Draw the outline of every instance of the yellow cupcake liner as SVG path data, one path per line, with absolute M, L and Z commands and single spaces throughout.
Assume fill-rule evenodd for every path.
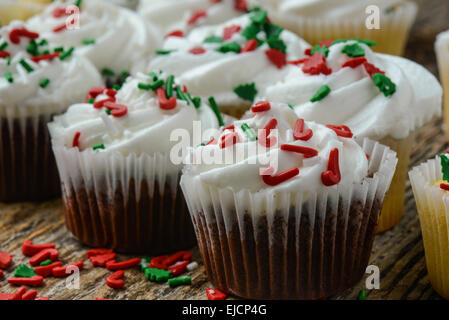
M 436 158 L 414 168 L 409 174 L 420 220 L 424 245 L 427 268 L 430 282 L 437 293 L 446 299 L 449 299 L 449 199 L 449 194 L 441 189 L 435 182 L 442 179 L 441 166 L 438 156 Z
M 9 24 L 13 20 L 26 20 L 32 16 L 38 13 L 46 7 L 44 6 L 52 2 L 50 0 L 8 0 L 0 2 L 0 27 Z
M 435 50 L 437 58 L 439 73 L 444 92 L 444 107 L 443 111 L 446 128 L 446 135 L 449 140 L 449 137 L 449 83 L 449 31 L 447 31 L 445 35 L 442 34 L 438 35 L 437 40 L 435 44 Z

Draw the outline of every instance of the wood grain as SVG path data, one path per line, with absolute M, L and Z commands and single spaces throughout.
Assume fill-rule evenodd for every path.
M 425 263 L 424 252 L 419 221 L 410 186 L 408 183 L 404 218 L 399 225 L 387 232 L 376 237 L 371 260 L 371 264 L 379 266 L 381 274 L 380 290 L 372 290 L 367 293 L 367 299 L 441 299 L 431 286 L 428 279 Z M 14 262 L 0 281 L 0 292 L 13 292 L 17 289 L 8 285 L 5 279 L 11 276 L 16 266 L 29 261 L 21 253 L 20 248 L 23 240 L 30 239 L 37 243 L 46 242 L 55 242 L 64 263 L 76 262 L 85 259 L 87 248 L 80 244 L 65 227 L 60 199 L 51 202 L 41 203 L 0 204 L 0 250 L 14 254 Z M 85 270 L 81 271 L 80 289 L 66 289 L 64 279 L 47 278 L 45 285 L 37 289 L 40 296 L 47 296 L 53 299 L 91 299 L 98 297 L 117 299 L 206 299 L 205 289 L 210 286 L 197 248 L 192 250 L 194 260 L 200 262 L 200 267 L 190 274 L 192 278 L 192 285 L 172 289 L 166 284 L 156 284 L 146 280 L 142 272 L 136 269 L 125 271 L 125 288 L 120 290 L 111 289 L 105 285 L 106 278 L 111 272 L 103 268 L 94 268 L 87 259 Z M 417 0 L 420 6 L 420 12 L 416 24 L 412 31 L 407 49 L 406 56 L 422 64 L 436 75 L 437 71 L 433 46 L 436 34 L 449 28 L 449 8 L 443 0 Z M 448 147 L 443 131 L 442 119 L 436 119 L 419 130 L 410 166 L 414 166 L 443 151 Z M 331 299 L 356 299 L 365 282 L 363 279 L 358 285 Z

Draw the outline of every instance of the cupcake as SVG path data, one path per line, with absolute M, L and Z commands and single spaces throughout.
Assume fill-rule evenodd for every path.
M 412 187 L 419 215 L 425 251 L 426 263 L 429 279 L 436 292 L 446 299 L 449 299 L 449 275 L 447 271 L 449 267 L 449 154 L 442 154 L 441 156 L 420 165 L 412 169 L 409 174 Z
M 60 47 L 55 49 L 48 41 L 37 33 L 26 28 L 23 22 L 14 21 L 9 25 L 0 29 L 0 99 L 1 117 L 0 170 L 0 202 L 45 200 L 59 195 L 60 189 L 56 166 L 51 149 L 47 125 L 53 116 L 64 112 L 71 104 L 83 100 L 85 93 L 90 87 L 102 84 L 101 77 L 96 69 L 87 59 L 73 54 L 73 49 Z
M 318 44 L 322 39 L 331 40 L 355 38 L 369 39 L 378 43 L 376 49 L 380 52 L 396 55 L 403 55 L 409 32 L 416 18 L 418 7 L 413 1 L 399 0 L 335 0 L 331 1 L 325 0 L 254 0 L 249 3 L 260 4 L 268 9 L 273 22 L 297 33 L 311 44 Z M 368 29 L 366 25 L 373 26 L 374 21 L 372 17 L 375 6 L 379 13 L 378 19 L 380 29 Z
M 50 0 L 2 0 L 0 3 L 0 27 L 7 25 L 13 20 L 25 20 L 39 12 L 43 10 L 46 4 L 50 3 Z
M 68 229 L 82 242 L 93 247 L 110 247 L 120 252 L 155 254 L 191 247 L 195 244 L 195 236 L 182 193 L 178 187 L 183 156 L 175 155 L 179 143 L 173 140 L 173 131 L 191 135 L 200 120 L 202 130 L 218 128 L 217 114 L 197 97 L 193 97 L 180 86 L 173 76 L 156 73 L 146 75 L 140 74 L 129 78 L 118 92 L 104 87 L 95 87 L 88 92 L 86 103 L 72 105 L 65 114 L 57 117 L 49 125 L 53 148 L 61 179 L 64 211 Z M 187 145 L 179 151 L 186 152 Z M 173 161 L 178 156 L 179 162 Z
M 441 81 L 442 82 L 445 94 L 444 105 L 444 120 L 446 124 L 446 134 L 449 138 L 449 132 L 447 128 L 449 128 L 449 30 L 439 34 L 436 41 L 435 46 L 436 57 L 437 57 L 439 73 Z
M 249 14 L 230 20 L 223 24 L 196 28 L 185 37 L 170 36 L 164 41 L 163 50 L 157 51 L 158 56 L 149 62 L 149 70 L 161 69 L 178 77 L 194 95 L 204 96 L 214 96 L 221 111 L 232 116 L 239 117 L 249 108 L 257 94 L 262 94 L 268 85 L 281 79 L 285 76 L 287 61 L 303 58 L 305 49 L 309 47 L 303 40 L 291 33 L 269 22 L 266 11 L 256 11 Z
M 221 135 L 208 145 L 196 148 L 191 152 L 181 178 L 181 186 L 187 201 L 207 273 L 213 285 L 220 290 L 245 298 L 256 299 L 314 299 L 331 296 L 354 285 L 361 279 L 367 266 L 384 197 L 391 181 L 397 160 L 395 153 L 388 148 L 370 140 L 364 140 L 360 145 L 348 135 L 333 126 L 328 127 L 301 119 L 286 105 L 261 101 L 252 107 L 252 115 L 248 119 L 236 121 L 233 127 L 225 128 Z M 208 157 L 214 158 L 215 162 L 206 161 Z
M 139 0 L 101 0 L 104 1 L 108 1 L 116 5 L 120 6 L 125 7 L 132 10 L 136 10 L 137 7 L 139 3 Z
M 373 53 L 369 46 L 375 45 L 370 41 L 341 40 L 333 42 L 324 42 L 312 49 L 309 58 L 290 62 L 288 74 L 283 80 L 269 87 L 263 97 L 271 101 L 288 103 L 294 107 L 299 117 L 323 124 L 344 125 L 350 128 L 356 137 L 372 139 L 390 147 L 398 153 L 399 162 L 397 170 L 385 202 L 379 224 L 379 232 L 389 229 L 400 221 L 403 211 L 406 179 L 411 151 L 415 133 L 422 125 L 441 113 L 442 89 L 436 78 L 423 67 L 409 60 L 393 56 Z
M 200 26 L 221 24 L 228 20 L 239 16 L 246 13 L 247 7 L 245 0 L 222 0 L 218 1 L 204 0 L 147 0 L 140 2 L 138 12 L 146 21 L 157 27 L 161 35 L 174 34 L 182 34 L 187 33 L 193 28 Z
M 109 87 L 115 83 L 123 83 L 132 67 L 151 56 L 159 45 L 156 31 L 148 25 L 135 12 L 111 4 L 106 1 L 81 1 L 55 1 L 42 13 L 26 21 L 29 27 L 36 30 L 53 43 L 63 46 L 76 48 L 77 54 L 83 55 L 93 62 L 106 79 Z M 80 11 L 79 20 L 73 19 L 73 15 L 77 13 L 72 4 L 78 5 Z

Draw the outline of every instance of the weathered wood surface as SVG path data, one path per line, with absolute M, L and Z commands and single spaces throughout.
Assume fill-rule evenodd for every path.
M 441 299 L 431 287 L 427 275 L 419 221 L 410 185 L 407 185 L 406 211 L 400 224 L 393 229 L 377 237 L 372 253 L 371 264 L 378 266 L 381 272 L 381 289 L 368 291 L 367 299 Z M 60 199 L 51 202 L 41 203 L 0 204 L 0 250 L 14 254 L 14 263 L 0 282 L 0 292 L 13 292 L 17 289 L 8 285 L 5 279 L 11 276 L 15 267 L 29 261 L 21 253 L 20 248 L 24 240 L 31 239 L 37 243 L 48 242 L 55 242 L 60 253 L 61 260 L 66 263 L 84 260 L 88 248 L 80 244 L 65 227 Z M 53 299 L 92 299 L 96 297 L 115 299 L 206 299 L 205 288 L 210 286 L 200 259 L 199 251 L 196 247 L 193 251 L 193 260 L 200 262 L 200 268 L 190 273 L 192 277 L 192 285 L 172 289 L 166 284 L 155 284 L 146 280 L 141 272 L 136 269 L 126 271 L 125 288 L 121 290 L 113 290 L 105 285 L 105 281 L 110 272 L 103 268 L 94 268 L 87 259 L 85 270 L 81 271 L 80 289 L 66 289 L 64 279 L 47 278 L 44 286 L 38 288 L 39 296 L 47 296 Z M 445 0 L 420 0 L 421 11 L 411 35 L 406 56 L 424 65 L 435 74 L 437 73 L 433 44 L 437 33 L 449 28 L 449 6 Z M 414 150 L 411 166 L 418 164 L 440 152 L 448 147 L 445 139 L 441 120 L 437 119 L 420 130 Z M 358 285 L 333 298 L 335 299 L 356 299 L 364 284 L 363 279 Z

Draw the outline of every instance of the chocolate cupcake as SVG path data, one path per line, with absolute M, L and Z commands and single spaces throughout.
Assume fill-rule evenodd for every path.
M 47 126 L 53 115 L 61 114 L 72 104 L 82 100 L 89 87 L 102 84 L 101 77 L 95 68 L 87 59 L 73 55 L 73 49 L 60 47 L 56 49 L 44 38 L 37 33 L 27 29 L 22 22 L 14 21 L 9 25 L 0 29 L 0 106 L 1 111 L 0 122 L 1 127 L 0 150 L 0 202 L 25 201 L 39 201 L 58 196 L 60 192 L 59 181 L 55 161 L 52 153 Z
M 360 145 L 353 139 L 347 127 L 325 126 L 299 119 L 287 105 L 274 104 L 264 101 L 252 106 L 253 116 L 247 119 L 235 122 L 233 127 L 226 128 L 220 137 L 208 145 L 194 149 L 181 178 L 181 186 L 187 201 L 208 275 L 216 288 L 241 297 L 255 299 L 315 299 L 330 296 L 352 286 L 362 278 L 368 263 L 382 203 L 394 172 L 397 160 L 394 152 L 378 143 L 366 140 Z M 212 156 L 216 161 L 211 165 L 206 156 Z
M 102 87 L 92 88 L 87 97 L 88 103 L 72 105 L 65 114 L 57 117 L 49 126 L 54 151 L 62 183 L 63 201 L 67 227 L 81 242 L 94 247 L 110 247 L 120 252 L 156 254 L 190 247 L 195 244 L 195 236 L 182 193 L 179 188 L 179 180 L 182 163 L 182 156 L 178 162 L 173 161 L 176 151 L 185 152 L 186 146 L 176 150 L 177 142 L 172 140 L 173 130 L 179 130 L 180 134 L 191 135 L 200 120 L 202 130 L 218 127 L 217 116 L 210 107 L 183 90 L 173 77 L 154 73 L 150 75 L 138 74 L 134 77 L 130 77 L 119 91 Z

